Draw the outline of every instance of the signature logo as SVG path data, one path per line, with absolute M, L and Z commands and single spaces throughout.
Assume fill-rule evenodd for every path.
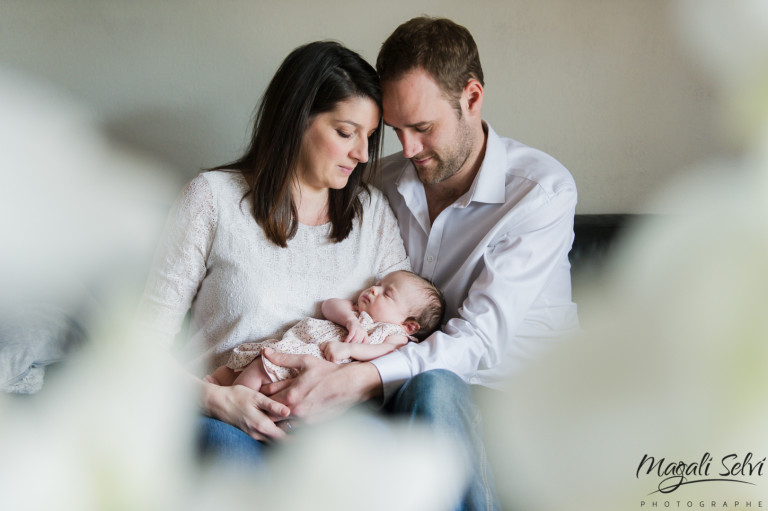
M 713 466 L 714 457 L 707 451 L 702 455 L 701 459 L 689 462 L 683 461 L 668 461 L 664 458 L 658 458 L 645 454 L 638 465 L 636 472 L 636 479 L 642 476 L 658 477 L 657 489 L 649 494 L 661 493 L 666 494 L 674 492 L 683 485 L 706 483 L 731 483 L 755 485 L 749 478 L 761 477 L 765 471 L 766 457 L 759 459 L 750 452 L 743 456 L 733 453 L 724 456 Z

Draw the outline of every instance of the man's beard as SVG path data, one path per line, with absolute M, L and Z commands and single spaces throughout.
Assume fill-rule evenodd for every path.
M 435 152 L 428 156 L 433 160 L 434 166 L 432 171 L 428 170 L 428 167 L 418 165 L 414 162 L 420 180 L 425 184 L 431 185 L 438 184 L 455 175 L 467 162 L 472 152 L 472 148 L 474 144 L 474 136 L 468 123 L 460 121 L 457 126 L 453 146 L 448 148 L 442 152 L 443 156 Z M 415 157 L 411 159 L 412 161 L 426 157 L 426 156 Z

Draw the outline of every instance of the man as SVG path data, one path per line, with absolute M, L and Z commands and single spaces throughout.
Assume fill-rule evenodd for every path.
M 383 86 L 383 118 L 395 130 L 404 151 L 384 159 L 381 184 L 397 217 L 414 271 L 433 281 L 445 293 L 447 322 L 442 329 L 421 343 L 414 343 L 370 363 L 331 366 L 323 361 L 280 356 L 268 357 L 280 364 L 295 367 L 302 372 L 298 380 L 268 389 L 274 398 L 287 404 L 295 415 L 307 417 L 382 395 L 389 411 L 421 417 L 469 436 L 476 415 L 467 383 L 494 387 L 522 364 L 577 327 L 576 307 L 571 300 L 569 253 L 573 239 L 573 219 L 577 197 L 575 183 L 566 169 L 550 156 L 499 135 L 480 117 L 484 93 L 483 75 L 475 42 L 467 30 L 449 20 L 421 17 L 402 24 L 383 44 L 376 64 Z M 468 508 L 493 508 L 493 492 L 482 478 L 483 467 L 479 467 L 464 505 Z M 483 463 L 482 445 L 471 446 L 478 465 Z

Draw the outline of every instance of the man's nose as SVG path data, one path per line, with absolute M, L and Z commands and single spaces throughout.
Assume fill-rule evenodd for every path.
M 398 133 L 398 137 L 400 141 L 403 148 L 403 153 L 406 158 L 411 158 L 419 153 L 422 149 L 422 145 L 419 139 L 415 134 L 409 133 L 403 130 Z

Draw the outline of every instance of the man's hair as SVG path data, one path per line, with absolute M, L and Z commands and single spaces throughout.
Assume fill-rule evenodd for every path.
M 420 68 L 426 71 L 436 82 L 445 96 L 454 103 L 454 107 L 458 108 L 458 99 L 469 80 L 474 79 L 484 85 L 483 73 L 476 44 L 469 31 L 465 27 L 445 18 L 418 17 L 401 24 L 383 43 L 377 59 L 376 68 L 382 82 L 397 80 L 413 69 Z
M 418 330 L 411 335 L 419 341 L 424 340 L 441 326 L 444 317 L 446 305 L 444 297 L 442 293 L 431 281 L 420 276 L 412 272 L 405 271 L 410 277 L 419 282 L 422 288 L 423 298 L 423 308 L 418 311 L 413 311 L 413 315 L 406 319 L 417 322 L 419 326 Z

